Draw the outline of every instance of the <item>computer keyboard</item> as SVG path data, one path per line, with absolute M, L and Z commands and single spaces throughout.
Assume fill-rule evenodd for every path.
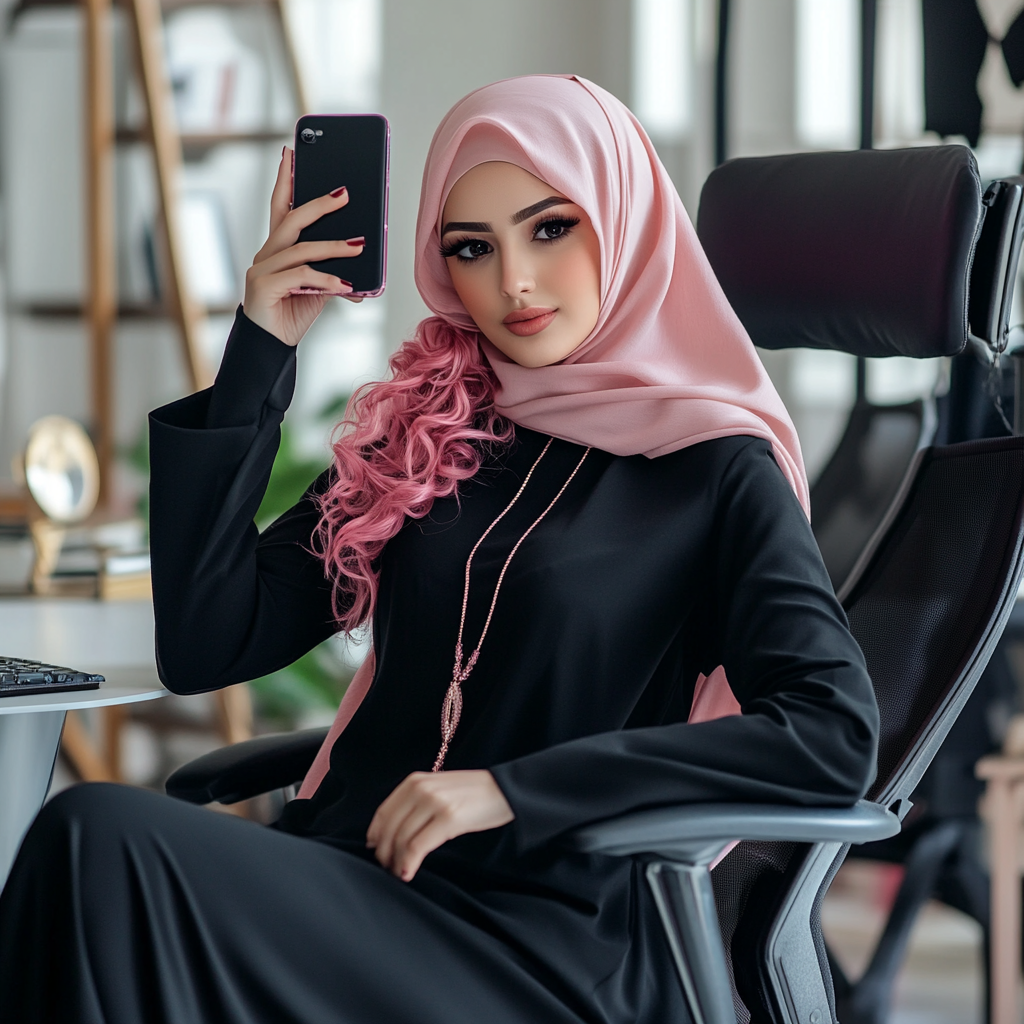
M 77 690 L 97 689 L 100 683 L 106 681 L 102 675 L 86 673 L 63 667 L 26 659 L 0 657 L 0 697 L 20 695 L 30 695 Z

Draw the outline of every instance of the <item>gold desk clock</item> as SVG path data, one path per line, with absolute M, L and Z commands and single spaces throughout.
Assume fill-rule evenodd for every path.
M 35 551 L 35 560 L 32 576 L 32 588 L 36 593 L 45 594 L 52 590 L 52 578 L 68 527 L 81 523 L 94 512 L 99 497 L 100 477 L 98 460 L 93 444 L 80 424 L 64 416 L 51 415 L 38 420 L 30 429 L 23 459 L 24 482 L 31 499 L 28 523 Z

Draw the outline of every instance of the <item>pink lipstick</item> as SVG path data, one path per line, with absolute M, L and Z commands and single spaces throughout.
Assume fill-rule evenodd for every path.
M 557 310 L 549 307 L 530 307 L 525 309 L 513 311 L 503 319 L 503 325 L 512 333 L 521 337 L 532 336 L 542 331 L 551 324 L 557 314 Z

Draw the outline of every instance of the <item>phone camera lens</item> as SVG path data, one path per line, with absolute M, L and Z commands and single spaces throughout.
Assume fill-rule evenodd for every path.
M 300 132 L 300 138 L 302 142 L 309 144 L 314 144 L 318 133 L 311 128 L 307 127 Z

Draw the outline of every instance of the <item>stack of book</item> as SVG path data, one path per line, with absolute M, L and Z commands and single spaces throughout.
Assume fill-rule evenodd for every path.
M 45 558 L 50 571 L 40 572 L 40 561 L 35 562 L 32 589 L 41 596 L 65 596 L 96 597 L 106 600 L 145 600 L 151 597 L 149 552 L 144 546 L 143 526 L 138 520 L 66 527 L 36 521 L 31 524 L 36 559 Z M 0 539 L 0 569 L 2 565 L 3 547 Z M 0 538 L 4 533 L 0 523 Z
M 150 556 L 148 550 L 135 552 L 108 552 L 104 554 L 98 577 L 98 596 L 105 600 L 131 600 L 150 599 L 152 595 L 150 568 Z

